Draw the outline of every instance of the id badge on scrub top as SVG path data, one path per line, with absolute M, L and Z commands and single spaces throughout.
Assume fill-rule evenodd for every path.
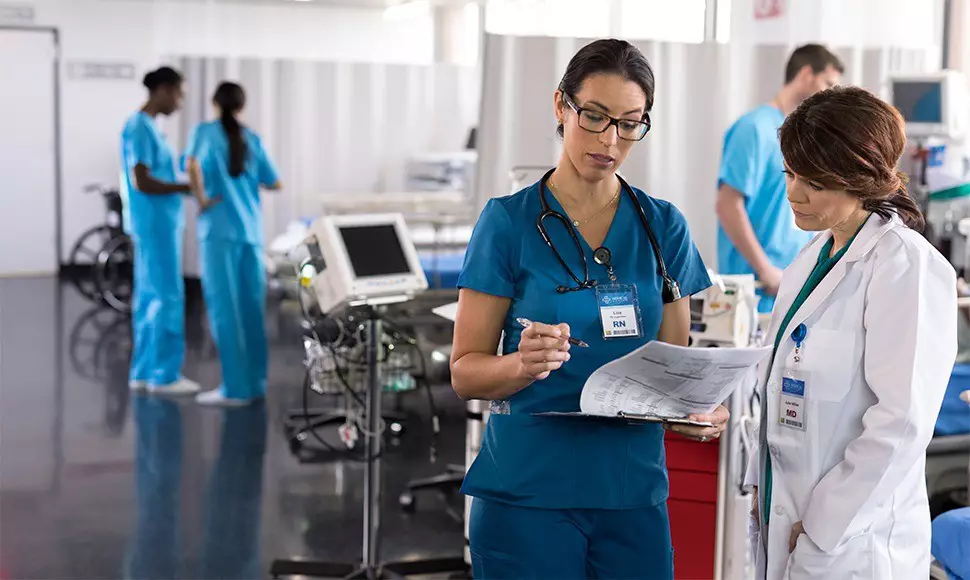
M 796 347 L 783 373 L 780 398 L 779 419 L 780 424 L 786 427 L 804 431 L 805 427 L 807 386 L 809 381 L 808 374 L 800 369 L 800 345 Z
M 642 336 L 640 313 L 636 286 L 627 284 L 611 284 L 609 285 L 596 286 L 595 290 L 599 309 L 604 339 L 621 338 L 638 338 Z

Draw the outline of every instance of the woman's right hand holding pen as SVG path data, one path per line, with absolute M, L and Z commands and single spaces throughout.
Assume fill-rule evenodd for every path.
M 544 380 L 554 371 L 559 369 L 570 358 L 569 329 L 568 324 L 550 325 L 536 322 L 522 330 L 518 350 L 524 374 L 534 380 Z

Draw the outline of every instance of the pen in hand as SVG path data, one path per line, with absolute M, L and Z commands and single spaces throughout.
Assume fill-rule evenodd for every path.
M 584 348 L 588 348 L 589 346 L 587 343 L 579 339 L 573 337 L 569 337 L 568 340 L 569 344 L 580 347 Z M 517 323 L 524 328 L 529 328 L 533 323 L 533 322 L 525 318 L 520 317 L 515 319 Z

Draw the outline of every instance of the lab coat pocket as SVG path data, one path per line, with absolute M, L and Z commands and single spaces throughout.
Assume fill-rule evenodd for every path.
M 858 341 L 854 334 L 830 329 L 812 328 L 805 342 L 804 351 L 804 367 L 810 374 L 809 397 L 826 402 L 838 402 L 843 400 L 847 394 L 852 383 L 853 376 L 861 361 L 858 351 Z
M 815 580 L 823 578 L 827 580 L 875 580 L 873 558 L 873 539 L 871 533 L 864 533 L 856 536 L 842 545 L 834 553 L 825 553 L 805 534 L 799 536 L 795 549 L 789 557 L 785 576 L 785 580 Z

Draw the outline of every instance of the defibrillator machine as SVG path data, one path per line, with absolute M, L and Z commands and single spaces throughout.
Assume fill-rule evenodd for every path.
M 326 313 L 346 307 L 386 304 L 407 301 L 428 288 L 428 283 L 402 214 L 325 215 L 312 224 L 307 242 L 310 260 L 315 272 L 310 283 L 321 310 Z

